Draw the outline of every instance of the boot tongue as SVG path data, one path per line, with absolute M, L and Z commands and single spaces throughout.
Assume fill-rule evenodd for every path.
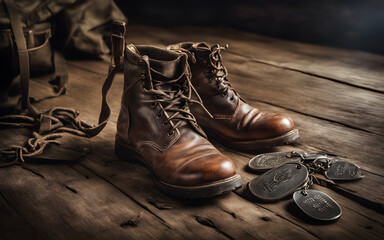
M 180 82 L 185 80 L 181 77 L 184 73 L 187 62 L 186 56 L 182 55 L 180 55 L 180 56 L 173 60 L 167 61 L 158 60 L 154 59 L 149 59 L 149 61 L 151 69 L 151 74 L 154 79 L 162 81 L 166 81 L 180 78 Z M 175 92 L 178 88 L 176 85 L 172 84 L 165 84 L 158 88 L 160 88 L 160 90 L 164 90 L 169 91 L 175 90 Z
M 180 56 L 176 59 L 171 61 L 162 61 L 154 59 L 149 59 L 151 69 L 153 70 L 152 73 L 153 74 L 157 77 L 169 79 L 174 79 L 181 75 L 181 69 Z

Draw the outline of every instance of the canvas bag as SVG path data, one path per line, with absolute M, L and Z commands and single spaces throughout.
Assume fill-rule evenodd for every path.
M 0 127 L 30 127 L 34 129 L 33 136 L 28 141 L 28 146 L 13 146 L 7 149 L 0 150 L 0 154 L 7 159 L 14 158 L 11 162 L 7 160 L 4 165 L 9 165 L 19 161 L 24 162 L 25 158 L 32 158 L 40 154 L 46 146 L 52 143 L 57 143 L 56 139 L 61 137 L 60 132 L 66 132 L 82 136 L 90 137 L 96 135 L 106 124 L 100 124 L 97 126 L 92 126 L 78 119 L 78 113 L 74 110 L 55 107 L 50 110 L 40 113 L 32 106 L 29 94 L 29 83 L 30 71 L 32 67 L 29 63 L 30 58 L 28 46 L 28 34 L 26 38 L 25 35 L 23 25 L 13 0 L 4 0 L 10 17 L 10 21 L 17 49 L 20 71 L 21 100 L 20 109 L 22 114 L 6 115 L 0 117 Z M 32 51 L 39 50 L 44 50 L 48 43 L 50 37 L 49 30 L 43 32 L 44 39 L 39 47 L 32 48 Z M 45 64 L 39 64 L 39 71 L 43 70 L 52 69 L 52 61 L 47 60 Z M 56 85 L 65 90 L 63 82 L 58 81 Z M 12 86 L 16 81 L 7 81 L 4 85 Z M 49 49 L 45 49 L 49 57 Z M 122 13 L 119 17 L 125 19 Z M 56 93 L 60 94 L 64 91 L 57 91 Z M 83 3 L 87 1 L 80 1 Z M 9 41 L 13 40 L 12 37 Z
M 22 90 L 25 96 L 27 90 L 20 88 L 20 72 L 24 72 L 21 76 L 30 79 L 29 84 L 38 84 L 39 92 L 28 92 L 29 100 L 33 102 L 39 101 L 65 93 L 65 84 L 68 78 L 65 62 L 59 50 L 65 52 L 67 57 L 101 58 L 110 52 L 105 40 L 109 40 L 111 26 L 113 20 L 127 21 L 125 17 L 112 0 L 0 0 L 0 7 L 0 116 L 14 111 L 17 106 Z M 21 28 L 25 39 L 28 58 L 28 63 L 22 64 L 24 68 L 28 66 L 30 74 L 26 74 L 27 69 L 20 69 L 18 48 L 14 33 L 15 29 Z M 8 11 L 14 12 L 12 22 Z

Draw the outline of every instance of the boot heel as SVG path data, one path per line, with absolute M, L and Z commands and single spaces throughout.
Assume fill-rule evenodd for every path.
M 132 163 L 139 163 L 139 162 L 137 158 L 137 154 L 134 152 L 128 149 L 120 144 L 116 142 L 115 143 L 115 153 L 120 159 L 128 161 Z

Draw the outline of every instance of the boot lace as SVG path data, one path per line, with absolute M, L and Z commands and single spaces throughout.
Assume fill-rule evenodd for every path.
M 170 124 L 172 127 L 168 134 L 169 135 L 173 135 L 175 129 L 179 127 L 182 123 L 184 121 L 196 123 L 196 119 L 190 111 L 188 106 L 193 103 L 199 104 L 207 113 L 212 119 L 213 117 L 204 106 L 200 97 L 196 90 L 191 83 L 191 72 L 189 66 L 187 66 L 184 72 L 178 77 L 176 79 L 162 80 L 153 79 L 150 73 L 153 69 L 147 66 L 148 71 L 147 73 L 150 85 L 148 89 L 144 88 L 145 92 L 154 96 L 154 100 L 148 100 L 146 101 L 152 103 L 153 108 L 160 104 L 161 108 L 157 116 L 159 118 L 166 112 L 167 119 L 163 122 L 163 126 Z M 192 91 L 196 94 L 198 100 L 192 99 Z
M 214 80 L 217 84 L 217 88 L 218 92 L 225 96 L 229 93 L 227 92 L 231 90 L 238 96 L 239 96 L 237 92 L 232 88 L 227 78 L 228 72 L 225 66 L 223 65 L 222 60 L 221 50 L 224 50 L 228 48 L 228 44 L 227 44 L 223 47 L 218 44 L 216 44 L 211 48 L 211 52 L 209 56 L 210 64 L 210 66 L 207 72 L 209 79 L 210 82 L 214 82 Z

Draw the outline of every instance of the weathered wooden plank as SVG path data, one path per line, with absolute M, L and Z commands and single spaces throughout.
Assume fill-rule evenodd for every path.
M 86 178 L 67 166 L 53 165 L 42 165 L 40 166 L 28 166 L 33 171 L 27 171 L 19 166 L 12 167 L 5 169 L 0 169 L 3 180 L 0 185 L 1 192 L 14 206 L 23 217 L 42 235 L 46 235 L 50 239 L 83 239 L 87 238 L 120 239 L 136 239 L 142 237 L 152 239 L 181 237 L 172 231 L 160 220 L 143 209 L 117 190 L 88 172 Z M 140 215 L 137 225 L 126 223 L 135 218 Z
M 384 111 L 381 110 L 384 106 L 384 96 L 383 94 L 352 87 L 347 85 L 324 80 L 307 75 L 249 61 L 245 58 L 237 56 L 229 56 L 225 59 L 231 64 L 227 66 L 231 75 L 232 82 L 236 84 L 238 91 L 246 93 L 256 99 L 270 103 L 323 119 L 331 120 L 349 127 L 364 130 L 383 135 L 384 131 L 383 127 Z
M 45 233 L 37 232 L 24 218 L 8 200 L 7 200 L 0 191 L 0 239 L 48 239 Z
M 251 60 L 298 71 L 321 77 L 330 79 L 354 86 L 368 89 L 379 92 L 384 92 L 384 82 L 381 80 L 384 73 L 384 56 L 353 50 L 346 50 L 335 48 L 288 41 L 229 29 L 192 27 L 163 28 L 139 25 L 130 25 L 128 29 L 128 38 L 131 39 L 141 38 L 149 35 L 142 44 L 149 44 L 160 40 L 165 44 L 181 41 L 204 41 L 223 44 L 228 43 L 231 47 L 229 51 L 242 56 L 248 56 Z

